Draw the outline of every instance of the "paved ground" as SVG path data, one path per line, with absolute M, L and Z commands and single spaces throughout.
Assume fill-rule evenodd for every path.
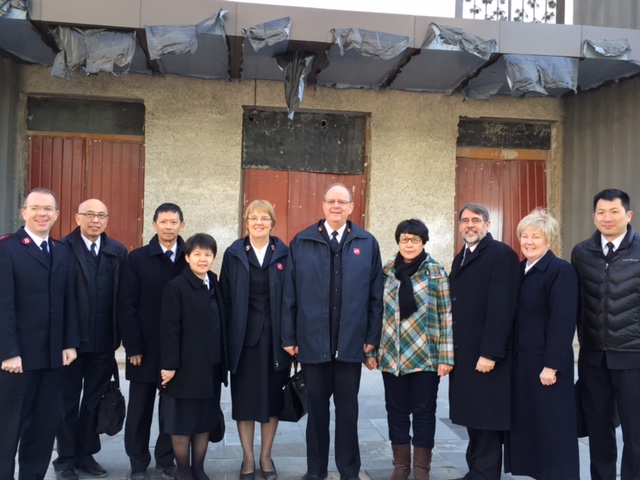
M 359 427 L 362 461 L 361 480 L 387 480 L 392 470 L 392 458 L 387 431 L 382 380 L 379 372 L 364 369 L 360 394 L 360 410 Z M 465 429 L 451 424 L 448 419 L 447 382 L 446 378 L 441 382 L 438 402 L 436 440 L 433 458 L 431 480 L 442 480 L 456 478 L 466 473 L 465 452 L 467 440 Z M 306 470 L 305 449 L 305 419 L 298 423 L 280 423 L 275 442 L 273 456 L 280 480 L 299 480 Z M 207 456 L 205 469 L 212 480 L 237 479 L 242 455 L 235 423 L 231 419 L 229 390 L 223 389 L 222 407 L 227 419 L 225 440 L 218 444 L 211 444 Z M 126 479 L 128 472 L 128 459 L 124 451 L 122 432 L 114 437 L 103 436 L 103 449 L 95 458 L 109 471 L 108 479 Z M 588 446 L 586 440 L 580 439 L 581 479 L 589 479 L 588 460 Z M 329 468 L 330 472 L 329 480 L 339 479 L 331 456 Z M 149 480 L 160 480 L 160 476 L 152 464 L 148 472 Z M 121 371 L 121 383 L 126 398 L 128 386 Z M 45 479 L 55 480 L 55 475 L 51 467 Z M 517 477 L 503 474 L 503 479 L 524 479 L 530 477 Z M 258 472 L 256 480 L 262 479 Z M 53 458 L 57 457 L 54 450 Z

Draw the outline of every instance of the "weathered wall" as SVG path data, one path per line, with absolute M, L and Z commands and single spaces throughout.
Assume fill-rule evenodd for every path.
M 640 147 L 640 137 L 637 132 L 640 119 L 640 79 L 636 79 L 613 85 L 569 99 L 566 104 L 567 120 L 566 118 L 564 161 L 565 176 L 563 183 L 564 200 L 563 205 L 563 237 L 566 243 L 565 257 L 569 257 L 572 246 L 590 236 L 596 230 L 592 220 L 594 195 L 605 188 L 620 188 L 631 195 L 632 210 L 640 210 L 640 163 L 637 158 Z
M 640 7 L 637 0 L 574 0 L 574 13 L 573 24 L 578 25 L 587 25 L 617 28 L 626 28 L 637 29 L 640 25 Z
M 242 106 L 285 107 L 283 84 L 278 82 L 233 82 L 202 80 L 173 76 L 166 77 L 134 75 L 118 78 L 105 74 L 90 77 L 76 76 L 69 82 L 51 78 L 48 68 L 23 67 L 20 80 L 22 106 L 30 94 L 99 97 L 103 99 L 140 99 L 146 104 L 145 240 L 152 236 L 151 217 L 155 206 L 164 201 L 174 201 L 184 208 L 187 224 L 185 236 L 200 231 L 212 232 L 223 250 L 237 237 L 239 230 L 241 195 L 241 167 Z M 308 109 L 369 112 L 371 116 L 371 134 L 368 194 L 368 228 L 380 241 L 384 260 L 396 251 L 393 233 L 399 220 L 411 217 L 422 218 L 430 228 L 432 240 L 426 249 L 448 268 L 453 255 L 455 176 L 457 125 L 460 117 L 541 120 L 552 122 L 555 130 L 552 160 L 548 169 L 550 205 L 554 208 L 559 205 L 560 177 L 557 149 L 563 115 L 562 101 L 557 99 L 527 99 L 495 98 L 485 102 L 466 101 L 460 96 L 389 91 L 342 90 L 320 88 L 306 90 L 302 107 Z M 26 134 L 20 161 L 26 165 Z
M 17 127 L 16 114 L 18 107 L 18 86 L 17 65 L 10 60 L 0 58 L 0 235 L 12 231 L 19 216 L 19 193 L 21 185 L 16 182 L 16 176 L 15 172 L 16 162 L 14 157 Z

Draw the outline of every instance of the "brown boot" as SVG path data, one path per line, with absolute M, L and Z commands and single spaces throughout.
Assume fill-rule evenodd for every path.
M 430 472 L 432 456 L 432 449 L 427 449 L 418 447 L 414 447 L 413 474 L 413 480 L 430 480 Z
M 394 468 L 389 480 L 405 480 L 409 477 L 411 470 L 411 444 L 398 445 L 392 444 L 393 458 L 393 462 Z

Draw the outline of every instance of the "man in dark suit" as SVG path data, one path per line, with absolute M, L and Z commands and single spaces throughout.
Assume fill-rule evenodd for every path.
M 616 478 L 617 445 L 615 431 L 617 409 L 624 443 L 620 476 L 621 480 L 640 480 L 640 410 L 637 405 L 640 394 L 640 236 L 630 225 L 633 213 L 630 209 L 630 196 L 619 189 L 607 189 L 598 193 L 593 201 L 594 212 L 593 217 L 597 230 L 592 236 L 574 247 L 571 259 L 580 281 L 581 308 L 578 329 L 580 348 L 578 365 L 580 393 L 585 423 L 589 439 L 591 479 L 596 480 L 612 480 Z
M 469 203 L 458 212 L 458 228 L 466 244 L 454 259 L 450 275 L 453 325 L 454 350 L 456 367 L 450 376 L 450 417 L 453 423 L 466 426 L 469 437 L 466 459 L 469 471 L 463 478 L 467 480 L 499 480 L 501 476 L 503 433 L 510 428 L 511 366 L 511 345 L 520 281 L 519 258 L 509 246 L 493 239 L 489 231 L 491 224 L 487 208 L 480 204 Z
M 129 398 L 125 428 L 125 449 L 131 464 L 131 480 L 144 480 L 151 458 L 149 448 L 150 432 L 155 401 L 160 378 L 159 327 L 162 293 L 168 281 L 182 273 L 186 265 L 184 254 L 184 241 L 179 235 L 185 225 L 182 210 L 176 204 L 166 203 L 159 206 L 154 213 L 153 226 L 156 234 L 147 245 L 131 252 L 127 258 L 118 301 L 118 320 L 124 346 L 127 354 L 126 377 L 130 381 Z M 165 478 L 172 479 L 176 470 L 170 436 L 163 430 L 163 423 L 160 418 L 160 429 L 154 450 L 156 467 Z
M 48 236 L 58 216 L 58 203 L 55 194 L 48 189 L 38 188 L 31 191 L 24 200 L 21 212 L 25 225 L 14 234 L 0 238 L 0 356 L 1 363 L 0 383 L 0 479 L 10 479 L 14 477 L 16 451 L 19 443 L 19 479 L 43 479 L 50 461 L 58 418 L 58 403 L 61 367 L 69 365 L 75 360 L 78 337 L 75 303 L 71 281 L 72 269 L 67 248 Z
M 74 285 L 76 295 L 80 341 L 77 360 L 62 372 L 62 390 L 60 402 L 61 417 L 57 432 L 57 448 L 58 458 L 53 462 L 58 480 L 77 480 L 75 469 L 95 477 L 105 477 L 108 473 L 93 457 L 101 448 L 99 435 L 96 430 L 98 419 L 98 408 L 100 400 L 107 388 L 111 377 L 117 370 L 114 354 L 120 343 L 115 314 L 118 289 L 127 253 L 126 247 L 104 233 L 108 223 L 108 209 L 104 203 L 96 199 L 89 199 L 79 205 L 75 219 L 78 227 L 62 241 L 69 247 L 75 272 Z
M 333 184 L 326 190 L 323 200 L 324 218 L 296 235 L 291 242 L 283 292 L 282 331 L 282 346 L 291 355 L 298 354 L 307 388 L 308 415 L 306 436 L 307 446 L 307 471 L 303 480 L 321 480 L 327 477 L 329 449 L 330 400 L 333 395 L 336 413 L 335 442 L 335 459 L 341 480 L 358 480 L 361 463 L 357 430 L 358 408 L 358 393 L 365 354 L 377 347 L 381 338 L 383 278 L 380 252 L 377 240 L 368 232 L 347 220 L 353 209 L 353 193 L 343 184 Z

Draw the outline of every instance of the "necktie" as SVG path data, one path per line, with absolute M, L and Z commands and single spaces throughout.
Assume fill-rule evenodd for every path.
M 332 250 L 337 251 L 338 247 L 339 249 L 339 244 L 337 240 L 338 231 L 333 231 L 332 234 L 331 242 L 331 246 Z
M 462 260 L 460 266 L 462 266 L 463 265 L 467 255 L 468 250 L 469 250 L 467 246 L 465 244 L 465 247 L 463 251 L 463 255 Z
M 171 250 L 167 250 L 165 253 L 166 257 L 173 262 L 172 255 L 173 257 L 173 251 Z
M 605 257 L 606 262 L 609 263 L 612 259 L 614 255 L 614 245 L 612 242 L 608 242 L 606 245 L 606 246 L 608 249 L 608 251 Z
M 41 250 L 42 250 L 46 257 L 49 262 L 51 261 L 51 257 L 48 246 L 48 243 L 45 239 L 40 245 Z
M 91 253 L 94 258 L 97 257 L 98 253 L 97 252 L 97 247 L 95 242 L 94 241 L 91 245 L 91 250 L 90 248 Z

